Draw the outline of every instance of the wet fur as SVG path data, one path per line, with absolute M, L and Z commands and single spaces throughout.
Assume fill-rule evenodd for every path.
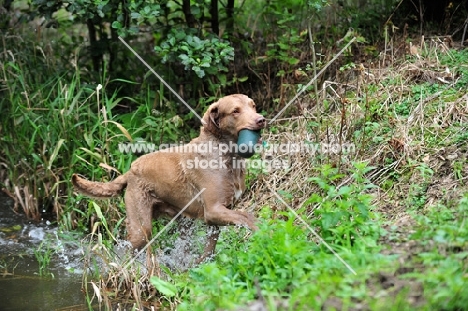
M 244 161 L 234 153 L 219 154 L 218 152 L 202 154 L 190 151 L 188 147 L 206 144 L 236 143 L 239 131 L 243 129 L 259 130 L 265 126 L 265 119 L 256 112 L 253 100 L 244 95 L 237 94 L 224 97 L 211 105 L 203 116 L 204 123 L 199 136 L 186 145 L 188 152 L 156 152 L 142 156 L 133 162 L 129 171 L 110 182 L 105 183 L 89 181 L 74 174 L 71 179 L 76 191 L 88 196 L 98 198 L 107 198 L 119 196 L 125 188 L 125 202 L 127 213 L 127 226 L 128 238 L 134 248 L 142 248 L 151 238 L 151 220 L 166 215 L 172 217 L 185 207 L 190 200 L 204 188 L 204 192 L 184 211 L 184 215 L 193 218 L 202 219 L 209 225 L 243 225 L 256 230 L 254 217 L 248 213 L 231 209 L 235 201 L 245 188 L 244 169 L 228 165 L 228 169 L 214 169 L 188 168 L 187 162 L 196 158 L 208 160 L 225 160 L 229 165 L 234 158 L 238 161 Z M 207 243 L 203 257 L 210 255 L 215 249 L 217 234 Z

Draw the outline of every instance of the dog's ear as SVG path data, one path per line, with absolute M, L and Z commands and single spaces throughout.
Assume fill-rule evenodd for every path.
M 204 129 L 213 134 L 218 136 L 220 134 L 219 123 L 219 118 L 220 118 L 219 114 L 218 103 L 216 102 L 209 107 L 203 118 L 204 124 Z
M 210 109 L 210 115 L 209 113 L 210 119 L 210 120 L 215 127 L 219 128 L 219 113 L 218 108 L 219 107 L 215 106 Z

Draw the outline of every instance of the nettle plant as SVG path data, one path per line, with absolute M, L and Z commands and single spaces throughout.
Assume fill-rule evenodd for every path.
M 377 216 L 372 212 L 373 206 L 372 202 L 373 198 L 369 190 L 376 187 L 364 176 L 374 168 L 368 166 L 364 163 L 354 163 L 350 173 L 352 179 L 349 183 L 339 186 L 335 185 L 347 175 L 339 173 L 338 169 L 327 165 L 321 166 L 319 176 L 309 178 L 308 181 L 317 184 L 322 191 L 312 194 L 309 199 L 305 202 L 304 206 L 311 205 L 315 207 L 314 214 L 318 216 L 312 223 L 319 230 L 322 237 L 325 241 L 342 245 L 347 247 L 351 247 L 359 240 L 365 240 L 367 245 L 374 243 L 380 232 L 375 220 Z
M 173 29 L 168 35 L 167 39 L 163 41 L 160 45 L 155 47 L 155 51 L 162 57 L 162 63 L 175 63 L 179 62 L 184 65 L 185 70 L 194 72 L 198 78 L 203 78 L 207 75 L 213 76 L 217 76 L 221 83 L 226 83 L 226 75 L 219 72 L 228 72 L 228 64 L 234 60 L 234 49 L 229 42 L 223 40 L 213 35 L 209 35 L 203 40 L 195 34 L 196 29 L 186 29 L 179 30 Z

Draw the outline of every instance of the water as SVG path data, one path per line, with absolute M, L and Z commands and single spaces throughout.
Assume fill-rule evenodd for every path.
M 88 282 L 91 270 L 98 269 L 102 276 L 119 268 L 146 273 L 146 254 L 142 254 L 136 258 L 129 242 L 120 240 L 110 249 L 95 248 L 96 242 L 91 240 L 82 243 L 81 238 L 73 238 L 72 233 L 59 234 L 57 227 L 53 226 L 48 222 L 32 223 L 23 216 L 14 213 L 11 200 L 0 193 L 0 311 L 27 310 L 70 310 L 88 310 L 82 283 L 84 276 Z M 159 229 L 158 238 L 154 243 L 156 257 L 159 264 L 167 267 L 174 272 L 181 272 L 191 268 L 202 253 L 207 242 L 207 236 L 215 230 L 201 221 L 179 219 L 176 224 L 166 227 L 164 222 Z M 43 257 L 49 254 L 51 261 L 40 276 L 40 266 L 35 254 L 40 249 Z M 97 294 L 90 291 L 90 298 Z
M 152 243 L 153 254 L 158 266 L 163 266 L 175 273 L 180 272 L 184 272 L 191 268 L 195 267 L 198 260 L 203 253 L 208 237 L 215 232 L 215 228 L 207 225 L 200 220 L 194 220 L 183 217 L 178 219 L 175 223 L 170 226 L 166 226 L 170 219 L 159 220 L 160 225 L 157 239 Z M 123 240 L 118 240 L 112 247 L 104 249 L 100 248 L 97 255 L 96 250 L 90 250 L 95 247 L 95 243 L 91 242 L 85 252 L 87 265 L 84 267 L 89 270 L 98 268 L 101 275 L 111 273 L 117 267 L 120 269 L 137 270 L 143 273 L 147 273 L 147 255 L 146 250 L 138 252 L 132 249 L 130 242 Z M 204 260 L 206 261 L 213 259 L 209 257 Z M 97 262 L 97 266 L 92 264 Z
M 168 229 L 168 233 L 162 240 L 169 244 L 157 251 L 157 255 L 159 263 L 174 271 L 182 272 L 187 270 L 196 266 L 197 261 L 203 253 L 205 247 L 208 242 L 208 237 L 215 232 L 215 228 L 211 226 L 207 226 L 203 221 L 185 218 L 177 219 L 177 224 L 171 228 Z M 206 261 L 208 261 L 212 258 L 207 258 Z
M 36 224 L 30 222 L 22 216 L 14 213 L 12 207 L 12 202 L 9 198 L 2 196 L 0 191 L 0 291 L 1 295 L 0 304 L 0 311 L 29 310 L 88 310 L 85 301 L 85 296 L 82 290 L 81 251 L 79 243 L 65 242 L 58 239 L 57 228 L 44 221 Z M 49 249 L 52 254 L 50 264 L 45 272 L 45 276 L 39 276 L 39 264 L 33 251 L 39 248 L 46 237 L 51 243 L 42 246 L 43 250 Z

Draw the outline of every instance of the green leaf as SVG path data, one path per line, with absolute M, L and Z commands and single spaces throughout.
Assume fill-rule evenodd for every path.
M 288 62 L 290 65 L 294 65 L 298 64 L 300 60 L 296 58 L 289 58 Z
M 189 56 L 188 58 L 188 55 L 184 54 L 180 54 L 179 57 L 182 61 L 184 61 L 188 60 Z
M 178 31 L 176 32 L 175 33 L 175 38 L 180 41 L 181 40 L 185 39 L 186 37 L 186 33 L 183 31 Z M 188 38 L 187 41 L 189 40 Z M 187 37 L 189 37 L 188 35 Z
M 280 42 L 279 44 L 278 42 L 278 47 L 279 45 L 280 49 L 288 51 L 290 50 L 291 46 L 288 44 Z
M 190 54 L 191 52 L 190 48 L 188 46 L 184 45 L 183 45 L 179 47 L 180 50 L 185 51 Z
M 153 275 L 150 279 L 150 283 L 162 294 L 168 297 L 172 297 L 176 295 L 177 291 L 177 290 L 176 286 Z
M 132 12 L 131 14 L 131 18 L 134 19 L 138 19 L 141 15 L 140 14 L 136 12 Z
M 326 212 L 321 214 L 322 220 L 322 226 L 324 230 L 326 230 L 332 227 L 336 226 L 336 225 L 341 218 L 342 215 L 341 212 Z
M 225 86 L 227 82 L 227 78 L 226 75 L 222 74 L 218 75 L 218 78 L 220 82 L 220 84 L 224 86 L 224 84 Z
M 120 29 L 122 28 L 122 24 L 118 21 L 114 21 L 112 24 L 112 28 L 116 29 Z
M 278 190 L 278 193 L 282 196 L 288 199 L 292 199 L 295 197 L 292 194 L 286 191 L 282 190 Z
M 105 226 L 107 224 L 106 221 L 106 220 L 99 205 L 97 204 L 93 201 L 91 201 L 92 204 L 95 210 L 98 217 L 98 218 L 102 220 Z
M 203 78 L 205 75 L 205 71 L 203 70 L 198 66 L 194 66 L 193 65 L 192 70 L 195 72 L 199 78 Z
M 98 217 L 101 221 L 104 227 L 108 233 L 111 238 L 115 241 L 117 241 L 110 230 L 109 231 L 108 225 L 106 219 L 103 214 L 101 209 L 100 206 L 93 201 L 91 201 L 91 203 Z
M 193 15 L 199 15 L 201 11 L 199 7 L 194 5 L 191 5 L 190 10 Z
M 145 118 L 144 121 L 147 124 L 152 127 L 157 127 L 158 125 L 155 121 L 149 118 Z
M 65 141 L 64 139 L 60 139 L 57 144 L 49 160 L 48 169 L 49 170 L 51 170 L 52 166 L 53 163 L 58 154 L 58 152 L 60 148 L 64 142 Z
M 339 196 L 347 195 L 351 193 L 352 190 L 351 187 L 347 186 L 342 186 L 339 190 L 337 194 Z
M 168 42 L 169 42 L 171 46 L 175 46 L 176 44 L 176 38 L 174 37 L 170 37 L 172 38 L 169 38 Z

